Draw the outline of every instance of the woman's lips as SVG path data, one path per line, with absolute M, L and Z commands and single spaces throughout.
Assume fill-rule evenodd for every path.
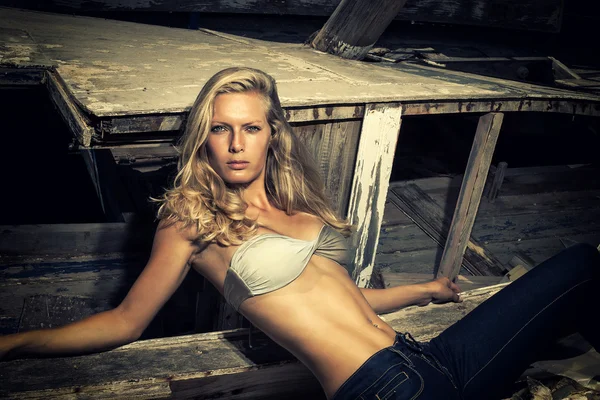
M 249 164 L 249 162 L 245 161 L 232 161 L 227 163 L 228 167 L 234 170 L 241 170 L 246 168 Z

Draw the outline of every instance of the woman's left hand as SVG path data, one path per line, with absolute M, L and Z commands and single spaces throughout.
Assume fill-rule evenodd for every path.
M 463 302 L 459 294 L 461 292 L 459 287 L 447 277 L 442 277 L 433 281 L 426 283 L 427 284 L 431 294 L 431 302 L 435 304 L 440 304 L 450 302 Z

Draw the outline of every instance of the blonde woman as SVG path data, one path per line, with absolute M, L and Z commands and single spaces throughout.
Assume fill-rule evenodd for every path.
M 336 216 L 324 194 L 320 179 L 285 119 L 273 79 L 262 71 L 246 68 L 230 68 L 217 73 L 204 86 L 192 108 L 181 142 L 179 168 L 173 187 L 160 199 L 159 222 L 148 264 L 119 307 L 60 328 L 27 332 L 0 338 L 0 355 L 10 359 L 22 355 L 75 354 L 106 350 L 136 340 L 192 267 L 208 279 L 224 296 L 229 303 L 276 342 L 290 351 L 315 374 L 329 399 L 478 399 L 499 397 L 531 362 L 560 335 L 581 329 L 598 349 L 598 331 L 592 331 L 575 313 L 588 311 L 600 278 L 599 256 L 593 247 L 577 246 L 540 265 L 429 343 L 416 342 L 408 333 L 397 333 L 377 315 L 406 306 L 459 300 L 459 288 L 445 277 L 428 283 L 380 290 L 358 288 L 344 267 L 347 251 L 345 238 L 351 226 Z

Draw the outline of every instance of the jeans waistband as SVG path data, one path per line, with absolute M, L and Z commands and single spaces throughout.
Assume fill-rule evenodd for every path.
M 418 358 L 417 364 L 426 365 L 439 371 L 449 379 L 453 386 L 455 386 L 452 378 L 448 372 L 430 352 L 428 343 L 419 342 L 409 333 L 396 332 L 396 337 L 393 345 L 380 350 L 375 353 L 360 366 L 338 389 L 331 400 L 339 400 L 352 398 L 347 396 L 355 393 L 358 388 L 363 386 L 365 382 L 374 377 L 378 376 L 387 369 L 389 365 L 404 362 L 412 368 L 415 366 L 415 362 Z

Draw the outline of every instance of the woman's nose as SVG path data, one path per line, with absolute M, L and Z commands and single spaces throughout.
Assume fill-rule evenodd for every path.
M 243 138 L 242 134 L 238 132 L 234 132 L 232 136 L 232 139 L 230 145 L 230 152 L 235 153 L 243 152 L 244 151 L 244 147 Z

